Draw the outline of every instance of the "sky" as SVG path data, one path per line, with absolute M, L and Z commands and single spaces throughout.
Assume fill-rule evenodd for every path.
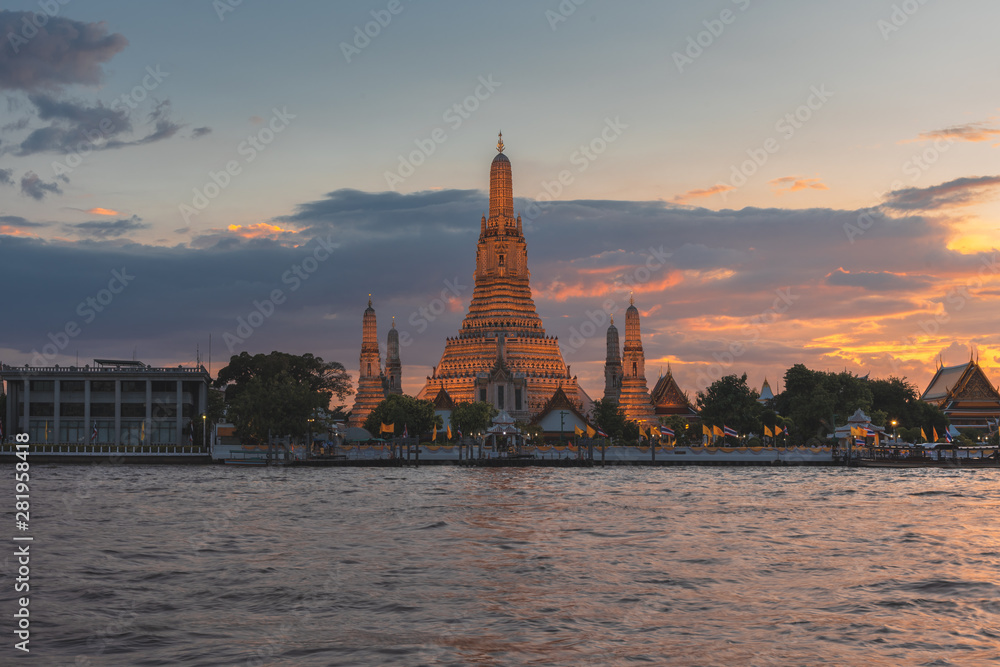
M 690 397 L 722 375 L 745 373 L 756 388 L 767 378 L 776 390 L 790 365 L 909 379 L 923 390 L 938 364 L 957 365 L 976 355 L 994 382 L 1000 381 L 1000 197 L 1000 44 L 995 35 L 1000 6 L 990 0 L 846 0 L 836 3 L 721 0 L 694 3 L 591 0 L 480 2 L 391 0 L 368 2 L 40 2 L 4 2 L 0 22 L 0 264 L 5 306 L 0 325 L 0 361 L 16 365 L 84 364 L 95 358 L 134 358 L 155 365 L 191 364 L 211 353 L 213 372 L 238 352 L 311 352 L 357 373 L 363 311 L 371 293 L 383 346 L 392 316 L 401 334 L 404 390 L 415 395 L 457 330 L 471 298 L 475 248 L 498 130 L 512 164 L 516 209 L 523 217 L 534 298 L 548 334 L 560 337 L 566 361 L 592 398 L 601 397 L 607 316 L 623 317 L 631 293 L 640 311 L 649 386 L 669 367 Z

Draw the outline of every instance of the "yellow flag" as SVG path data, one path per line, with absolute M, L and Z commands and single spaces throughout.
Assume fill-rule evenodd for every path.
M 145 441 L 145 421 L 143 421 L 141 425 L 140 443 Z
M 582 436 L 585 432 L 577 426 L 574 426 L 574 432 L 576 436 Z
M 932 426 L 933 442 L 937 442 L 938 440 L 938 435 L 935 427 Z
M 923 442 L 927 442 L 927 437 L 925 432 L 923 428 L 921 427 L 920 431 L 921 437 Z
M 874 441 L 873 443 L 875 447 L 878 447 L 880 443 L 880 438 L 878 432 L 876 432 L 874 436 Z
M 771 428 L 765 425 L 764 428 L 764 433 L 765 435 L 770 437 L 774 437 L 774 433 Z
M 436 422 L 433 426 L 432 433 L 432 441 L 436 441 L 437 433 L 437 429 Z
M 712 436 L 712 432 L 710 428 L 706 425 L 704 424 L 702 425 L 703 435 L 706 436 Z
M 394 433 L 394 423 L 390 424 L 381 423 L 380 433 Z
M 446 433 L 448 441 L 452 439 L 452 434 L 450 426 L 450 423 L 447 428 L 447 433 Z
M 587 437 L 592 438 L 596 436 L 596 430 L 594 429 L 589 425 L 587 425 L 586 429 Z
M 713 434 L 718 437 L 724 437 L 724 432 L 722 428 L 717 426 L 713 426 Z
M 774 428 L 774 435 L 777 436 L 782 434 L 783 430 L 780 426 L 776 425 Z

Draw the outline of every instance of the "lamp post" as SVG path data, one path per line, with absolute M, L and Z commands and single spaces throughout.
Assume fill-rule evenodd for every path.
M 899 443 L 898 442 L 896 430 L 897 424 L 897 420 L 893 420 L 892 419 L 891 424 L 893 428 L 893 441 L 897 444 Z
M 207 450 L 207 415 L 203 413 L 203 448 Z

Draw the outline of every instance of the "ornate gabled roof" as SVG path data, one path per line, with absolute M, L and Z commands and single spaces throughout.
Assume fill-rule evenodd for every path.
M 559 410 L 566 410 L 570 412 L 587 424 L 591 424 L 591 420 L 581 413 L 565 393 L 562 387 L 558 387 L 553 394 L 538 413 L 533 417 L 530 423 L 535 424 L 539 423 L 546 415 Z
M 454 410 L 455 404 L 448 393 L 444 388 L 441 388 L 433 400 L 433 403 L 435 410 Z
M 690 402 L 687 397 L 680 389 L 672 375 L 672 372 L 668 369 L 667 374 L 659 378 L 651 394 L 651 401 L 654 406 L 658 408 L 665 407 L 690 407 Z
M 939 368 L 921 398 L 925 401 L 942 404 L 949 401 L 962 400 L 995 402 L 1000 400 L 1000 393 L 991 383 L 977 362 L 971 361 L 961 365 Z
M 772 390 L 766 377 L 761 388 L 759 396 L 758 401 L 763 402 L 768 400 L 772 400 L 775 398 Z

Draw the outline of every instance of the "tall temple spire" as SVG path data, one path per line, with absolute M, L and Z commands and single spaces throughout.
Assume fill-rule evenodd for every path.
M 489 219 L 493 225 L 505 226 L 504 222 L 498 222 L 499 217 L 509 219 L 513 225 L 513 193 L 511 169 L 511 164 L 508 158 L 502 151 L 504 147 L 501 136 L 497 145 L 498 152 L 492 162 L 490 176 L 490 200 Z
M 606 361 L 605 366 L 605 383 L 604 400 L 616 405 L 618 404 L 622 375 L 622 363 L 620 341 L 618 331 L 614 324 L 612 315 L 607 334 Z
M 630 305 L 626 311 L 625 339 L 622 358 L 623 374 L 619 401 L 629 419 L 641 422 L 655 420 L 653 408 L 645 377 L 644 354 L 641 339 L 639 311 L 634 303 L 634 297 L 630 295 Z
M 375 310 L 372 305 L 371 293 L 369 294 L 368 305 L 363 314 L 362 323 L 362 343 L 360 359 L 358 385 L 354 404 L 349 421 L 349 426 L 356 427 L 362 427 L 370 412 L 385 398 L 384 375 L 382 371 L 380 354 L 377 336 L 377 326 Z
M 399 334 L 395 327 L 395 319 L 393 316 L 392 321 L 392 326 L 387 336 L 387 347 L 386 374 L 388 385 L 387 392 L 390 394 L 402 394 L 401 381 L 401 362 L 399 352 Z
M 527 247 L 520 219 L 514 215 L 511 161 L 506 155 L 501 131 L 498 138 L 490 169 L 490 193 L 489 214 L 483 218 L 476 247 L 476 264 L 471 302 L 457 336 L 447 339 L 441 361 L 433 371 L 417 398 L 432 400 L 443 390 L 455 401 L 487 401 L 517 419 L 528 420 L 544 407 L 552 396 L 561 389 L 580 412 L 588 412 L 590 401 L 565 362 L 558 339 L 547 335 L 532 298 L 527 258 Z

